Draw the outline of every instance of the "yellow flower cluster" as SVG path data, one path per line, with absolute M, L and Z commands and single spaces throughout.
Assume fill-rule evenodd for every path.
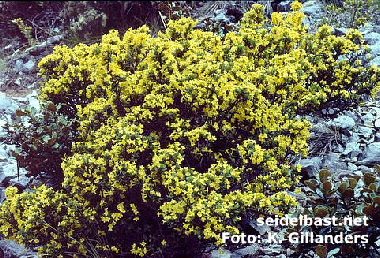
M 71 49 L 65 46 L 57 47 L 38 64 L 45 79 L 40 100 L 51 100 L 62 105 L 64 113 L 78 122 L 78 140 L 73 145 L 73 154 L 67 157 L 62 164 L 65 178 L 61 190 L 57 191 L 42 186 L 31 193 L 16 194 L 13 188 L 7 190 L 7 199 L 0 211 L 1 233 L 28 245 L 43 246 L 43 252 L 59 256 L 74 252 L 89 256 L 95 252 L 102 257 L 110 257 L 121 251 L 130 255 L 144 256 L 157 248 L 170 248 L 170 241 L 166 242 L 174 232 L 192 234 L 221 243 L 220 234 L 223 230 L 238 233 L 241 216 L 249 210 L 282 214 L 296 205 L 295 200 L 287 192 L 297 181 L 300 168 L 291 166 L 289 156 L 296 154 L 306 155 L 310 123 L 296 118 L 296 114 L 333 98 L 353 99 L 356 94 L 376 89 L 379 84 L 379 68 L 366 69 L 355 63 L 339 59 L 359 49 L 363 37 L 356 31 L 350 31 L 344 38 L 331 35 L 331 28 L 324 26 L 314 35 L 307 35 L 302 24 L 303 13 L 298 12 L 302 4 L 292 3 L 293 13 L 272 15 L 272 26 L 267 26 L 262 5 L 253 5 L 252 10 L 245 14 L 240 31 L 229 33 L 223 37 L 193 29 L 195 22 L 188 18 L 169 23 L 166 31 L 152 38 L 147 27 L 127 31 L 121 40 L 115 30 L 103 36 L 102 42 L 88 46 L 81 44 Z

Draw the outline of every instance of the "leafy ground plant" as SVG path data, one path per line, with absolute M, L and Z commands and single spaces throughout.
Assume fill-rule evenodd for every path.
M 73 121 L 68 120 L 65 116 L 59 114 L 60 105 L 56 106 L 51 102 L 47 102 L 42 105 L 42 112 L 38 112 L 34 107 L 27 106 L 24 110 L 17 110 L 15 114 L 16 118 L 14 121 L 5 125 L 5 129 L 7 132 L 7 138 L 5 139 L 8 144 L 13 144 L 17 147 L 12 153 L 18 163 L 18 167 L 25 167 L 28 171 L 28 176 L 43 176 L 53 178 L 55 183 L 63 182 L 63 172 L 60 165 L 64 156 L 70 154 L 71 146 L 75 136 L 75 130 Z
M 324 169 L 319 172 L 319 178 L 305 181 L 305 192 L 307 195 L 307 202 L 303 211 L 298 212 L 293 216 L 305 215 L 311 218 L 336 218 L 338 222 L 342 222 L 342 225 L 311 226 L 307 225 L 300 225 L 288 229 L 288 233 L 297 232 L 307 232 L 322 236 L 330 235 L 335 236 L 342 235 L 342 240 L 330 243 L 300 243 L 295 245 L 295 252 L 294 257 L 304 257 L 311 250 L 315 250 L 319 257 L 375 257 L 379 256 L 379 237 L 380 221 L 378 215 L 380 211 L 380 165 L 375 166 L 376 173 L 367 172 L 362 177 L 358 176 L 340 180 L 334 178 L 330 171 Z M 344 224 L 344 219 L 351 218 L 361 222 L 365 216 L 367 219 L 367 226 L 360 222 L 355 225 L 348 223 Z

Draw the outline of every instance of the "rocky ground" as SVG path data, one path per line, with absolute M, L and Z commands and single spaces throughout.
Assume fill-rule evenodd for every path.
M 311 152 L 310 156 L 298 162 L 302 164 L 304 173 L 313 176 L 323 167 L 335 172 L 337 177 L 342 178 L 353 175 L 363 175 L 366 171 L 373 171 L 373 165 L 380 162 L 380 101 L 369 99 L 357 108 L 339 112 L 334 109 L 324 110 L 322 116 L 305 116 L 309 121 L 313 123 L 312 136 L 310 140 Z M 39 104 L 37 99 L 40 80 L 37 75 L 37 63 L 44 56 L 52 51 L 54 45 L 60 44 L 63 36 L 57 35 L 28 49 L 18 50 L 11 44 L 5 46 L 4 51 L 6 57 L 0 64 L 0 139 L 4 140 L 7 136 L 3 127 L 7 122 L 11 121 L 16 109 L 29 105 L 39 108 Z M 222 24 L 221 29 L 231 26 L 235 26 L 248 6 L 241 1 L 237 4 L 223 3 L 212 6 L 204 3 L 198 6 L 198 10 L 192 10 L 192 16 L 199 19 L 198 27 L 207 26 L 213 23 Z M 8 145 L 0 140 L 0 200 L 3 201 L 5 187 L 10 185 L 21 184 L 26 187 L 35 179 L 25 176 L 26 171 L 20 167 L 18 176 L 16 159 L 9 152 L 16 146 Z M 210 257 L 236 258 L 249 256 L 256 257 L 287 257 L 293 252 L 280 245 L 261 243 L 263 244 L 254 244 L 232 252 L 227 250 L 223 254 L 216 250 L 210 252 Z M 360 30 L 364 35 L 365 40 L 371 47 L 374 58 L 369 65 L 380 65 L 380 24 L 367 23 Z M 0 257 L 37 257 L 34 253 L 24 249 L 11 241 L 0 240 Z M 306 1 L 303 11 L 307 16 L 305 22 L 309 25 L 311 30 L 323 16 L 323 4 L 318 1 Z M 286 1 L 276 5 L 268 5 L 269 9 L 274 7 L 277 11 L 288 12 L 290 5 L 290 1 Z M 347 28 L 336 27 L 334 32 L 338 35 L 344 34 Z M 259 228 L 252 224 L 259 231 L 278 231 L 281 229 Z

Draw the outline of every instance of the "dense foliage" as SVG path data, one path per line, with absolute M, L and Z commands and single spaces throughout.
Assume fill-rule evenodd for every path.
M 71 145 L 76 135 L 75 124 L 73 120 L 69 120 L 63 115 L 59 114 L 60 105 L 56 106 L 50 102 L 44 102 L 40 113 L 36 108 L 28 106 L 26 109 L 16 111 L 15 118 L 11 123 L 7 123 L 4 127 L 7 133 L 7 138 L 4 140 L 9 144 L 13 144 L 17 147 L 12 154 L 16 158 L 19 167 L 26 168 L 29 176 L 46 176 L 54 179 L 54 182 L 63 182 L 63 172 L 60 165 L 63 157 L 71 153 Z
M 337 236 L 342 235 L 347 238 L 341 242 L 316 244 L 317 243 L 300 243 L 295 246 L 295 250 L 294 257 L 301 257 L 306 254 L 311 250 L 316 250 L 320 257 L 357 257 L 376 257 L 379 255 L 377 242 L 379 237 L 380 220 L 378 215 L 380 211 L 380 165 L 375 165 L 376 173 L 367 172 L 362 176 L 351 177 L 344 180 L 336 178 L 333 173 L 325 169 L 320 171 L 318 177 L 305 181 L 305 192 L 307 195 L 305 209 L 299 211 L 292 216 L 306 215 L 312 218 L 334 218 L 342 224 L 340 225 L 326 225 L 320 226 L 310 225 L 300 225 L 288 229 L 288 233 L 295 232 L 312 232 L 317 235 L 330 235 Z M 348 218 L 356 219 L 360 225 L 344 224 L 343 222 Z M 355 237 L 361 237 L 366 236 L 368 242 L 361 240 L 351 241 Z M 362 217 L 367 216 L 367 225 L 363 226 Z M 352 239 L 349 239 L 350 234 Z
M 41 98 L 61 105 L 60 113 L 78 122 L 78 136 L 72 147 L 72 155 L 63 160 L 64 181 L 59 191 L 43 186 L 30 193 L 18 194 L 15 188 L 6 189 L 7 198 L 0 211 L 1 231 L 5 236 L 55 256 L 74 254 L 91 257 L 98 255 L 102 257 L 140 255 L 170 257 L 176 234 L 194 236 L 221 244 L 221 232 L 228 231 L 236 233 L 241 229 L 239 222 L 243 214 L 261 213 L 283 214 L 296 205 L 296 200 L 288 194 L 298 180 L 299 166 L 293 168 L 290 158 L 297 154 L 306 155 L 309 123 L 298 118 L 296 113 L 318 107 L 323 102 L 339 99 L 355 100 L 359 95 L 377 89 L 379 68 L 363 68 L 355 53 L 363 43 L 361 33 L 351 29 L 345 37 L 334 36 L 330 27 L 323 25 L 315 35 L 306 34 L 302 21 L 305 14 L 298 12 L 302 5 L 296 2 L 292 4 L 293 11 L 287 14 L 273 13 L 271 24 L 264 19 L 264 7 L 255 4 L 245 15 L 238 32 L 230 32 L 224 37 L 194 29 L 195 22 L 185 18 L 169 23 L 166 31 L 152 38 L 147 27 L 127 31 L 121 39 L 115 30 L 103 36 L 102 42 L 88 46 L 81 43 L 72 49 L 61 45 L 39 63 L 44 80 Z

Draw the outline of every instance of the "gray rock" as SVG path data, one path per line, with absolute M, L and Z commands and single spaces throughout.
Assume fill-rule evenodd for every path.
M 38 100 L 38 95 L 36 91 L 34 90 L 31 94 L 27 95 L 26 98 L 28 101 L 30 106 L 36 108 L 38 110 L 40 110 L 40 104 Z
M 43 41 L 42 43 L 31 47 L 25 50 L 25 53 L 30 53 L 30 54 L 35 56 L 40 54 L 50 46 L 54 45 L 60 42 L 64 37 L 64 35 L 57 35 L 47 39 L 44 43 Z
M 379 142 L 380 140 L 380 132 L 376 132 L 375 138 L 375 142 Z
M 230 17 L 226 15 L 226 10 L 222 9 L 220 9 L 213 12 L 215 13 L 215 17 L 212 19 L 216 22 L 221 22 L 230 23 Z
M 374 124 L 375 128 L 380 128 L 380 118 L 376 119 Z
M 361 126 L 358 128 L 358 132 L 359 136 L 363 136 L 365 138 L 370 138 L 373 132 L 374 131 L 370 128 L 365 126 Z
M 340 160 L 341 153 L 329 152 L 324 158 L 322 167 L 332 171 L 337 171 L 346 170 L 348 165 Z
M 5 94 L 6 93 L 0 92 L 0 110 L 5 110 L 9 108 L 9 107 L 13 105 L 13 103 L 12 99 Z
M 15 66 L 16 71 L 22 71 L 23 65 L 23 61 L 19 59 L 17 61 L 16 59 Z
M 303 8 L 299 11 L 304 13 L 307 15 L 308 15 L 312 16 L 316 18 L 320 18 L 322 16 L 323 12 L 323 5 L 316 1 L 312 0 L 313 1 L 308 1 L 303 4 Z
M 256 220 L 250 220 L 249 223 L 250 226 L 254 229 L 258 231 L 260 235 L 263 235 L 267 233 L 272 230 L 269 226 L 265 224 L 261 226 L 260 224 L 260 226 L 258 225 Z
M 365 43 L 366 43 L 370 45 L 374 45 L 379 43 L 380 39 L 380 33 L 372 32 L 364 35 Z
M 3 250 L 4 254 L 4 257 L 23 257 L 36 258 L 38 257 L 37 253 L 35 253 L 31 251 L 11 240 L 0 240 L 0 249 Z
M 0 119 L 0 140 L 1 142 L 1 137 L 2 138 L 7 136 L 7 134 L 5 130 L 4 127 L 7 122 L 6 120 Z M 1 147 L 1 143 L 0 144 L 0 149 Z M 1 150 L 0 152 L 1 154 Z
M 312 157 L 314 158 L 302 159 L 297 163 L 300 164 L 302 167 L 302 172 L 307 173 L 308 176 L 310 177 L 315 176 L 318 171 L 320 170 L 322 163 L 322 158 L 320 157 Z
M 339 28 L 335 28 L 334 31 L 334 35 L 339 36 L 339 37 L 347 34 L 347 33 L 349 29 L 347 28 L 341 27 Z
M 341 154 L 348 155 L 351 157 L 355 157 L 357 156 L 362 152 L 357 142 L 347 142 L 345 150 Z
M 257 244 L 251 244 L 251 245 L 241 249 L 235 250 L 237 251 L 233 252 L 239 256 L 244 257 L 246 255 L 255 255 L 258 250 L 262 248 Z
M 35 66 L 35 62 L 32 60 L 27 61 L 24 65 L 23 63 L 23 71 L 24 71 L 28 72 L 33 70 Z
M 327 133 L 331 133 L 332 130 L 330 129 L 328 124 L 327 124 L 322 121 L 323 122 L 320 122 L 312 124 L 312 126 L 310 130 L 311 131 L 317 133 L 323 133 L 321 134 Z
M 290 11 L 291 1 L 281 1 L 283 2 L 278 3 L 277 8 L 277 12 L 288 12 Z
M 372 51 L 371 50 L 371 55 L 374 57 L 378 56 L 379 54 L 380 56 L 380 44 L 374 44 L 376 45 L 371 45 L 370 47 Z
M 380 66 L 380 56 L 378 56 L 376 57 L 369 62 L 369 65 L 372 66 Z
M 340 116 L 334 119 L 332 125 L 338 128 L 347 129 L 352 129 L 355 125 L 355 121 L 349 116 L 342 115 L 344 116 Z
M 371 127 L 373 126 L 373 122 L 375 119 L 375 118 L 371 113 L 367 113 L 362 117 L 364 125 L 367 126 Z
M 372 23 L 370 23 L 366 22 L 365 24 L 358 29 L 363 35 L 373 32 L 377 32 L 374 27 Z
M 232 258 L 232 253 L 228 250 L 223 249 L 221 250 L 213 250 L 210 255 L 210 258 Z
M 359 170 L 365 173 L 366 172 L 370 172 L 371 170 L 371 169 L 364 165 L 360 165 L 359 167 L 358 165 L 358 170 Z
M 12 158 L 12 162 L 8 162 L 8 164 L 2 166 L 2 175 L 0 175 L 0 180 L 2 180 L 6 177 L 13 176 L 17 175 L 17 165 L 15 160 L 13 159 Z
M 363 156 L 363 160 L 359 161 L 358 162 L 359 165 L 373 165 L 379 163 L 380 163 L 380 142 L 372 142 L 374 143 L 369 144 L 365 150 L 364 151 Z
M 349 170 L 354 171 L 358 169 L 358 167 L 354 164 L 349 162 L 348 164 L 347 162 L 347 166 Z

